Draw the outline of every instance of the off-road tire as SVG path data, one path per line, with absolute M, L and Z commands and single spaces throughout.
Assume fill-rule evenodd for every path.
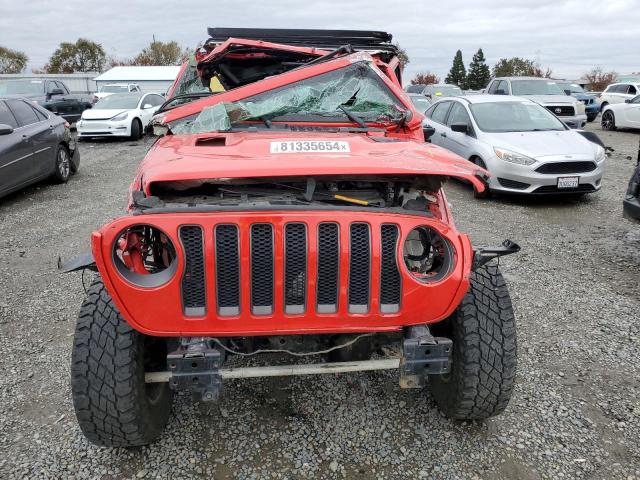
M 453 355 L 451 372 L 445 375 L 433 375 L 429 377 L 431 391 L 439 408 L 446 416 L 456 419 L 485 419 L 501 413 L 506 408 L 511 396 L 516 376 L 516 333 L 514 313 L 506 284 L 496 264 L 488 264 L 472 271 L 469 291 L 452 316 L 433 328 L 435 334 L 453 339 Z
M 69 151 L 66 146 L 61 144 L 57 147 L 55 158 L 55 168 L 54 172 L 52 176 L 54 181 L 57 183 L 66 183 L 69 179 L 71 175 L 71 159 Z
M 143 135 L 143 131 L 141 122 L 138 118 L 134 118 L 131 125 L 131 133 L 130 138 L 133 140 L 139 140 L 142 136 Z
M 76 327 L 72 354 L 71 383 L 74 408 L 82 432 L 93 443 L 100 446 L 129 447 L 149 444 L 159 437 L 168 420 L 171 411 L 172 393 L 167 383 L 145 385 L 145 363 L 149 364 L 149 351 L 156 352 L 166 360 L 166 350 L 161 352 L 157 342 L 165 340 L 146 336 L 132 329 L 118 312 L 99 276 L 91 286 L 81 308 Z

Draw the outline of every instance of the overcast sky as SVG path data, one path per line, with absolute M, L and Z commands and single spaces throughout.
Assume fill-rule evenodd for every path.
M 203 1 L 181 0 L 177 2 L 104 0 L 65 0 L 58 2 L 39 0 L 0 0 L 0 45 L 26 52 L 30 59 L 30 67 L 41 67 L 61 41 L 74 41 L 81 36 L 101 43 L 108 54 L 123 58 L 133 56 L 151 41 L 153 34 L 159 41 L 175 40 L 190 48 L 205 39 L 207 26 L 236 27 L 369 29 L 389 31 L 406 51 L 411 59 L 404 76 L 407 80 L 418 71 L 430 70 L 445 78 L 456 50 L 462 49 L 465 66 L 469 63 L 474 52 L 481 46 L 491 67 L 500 57 L 519 56 L 537 60 L 545 67 L 550 67 L 556 77 L 577 78 L 596 65 L 622 73 L 640 72 L 640 0 L 449 0 L 445 2 L 431 2 L 415 0 L 341 0 L 309 1 L 265 0 Z

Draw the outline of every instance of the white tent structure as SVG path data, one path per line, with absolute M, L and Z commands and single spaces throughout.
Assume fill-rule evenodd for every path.
M 142 91 L 147 92 L 165 93 L 174 81 L 181 67 L 179 66 L 117 66 L 101 74 L 94 79 L 98 88 L 107 84 L 120 83 L 124 84 L 135 83 L 139 85 Z

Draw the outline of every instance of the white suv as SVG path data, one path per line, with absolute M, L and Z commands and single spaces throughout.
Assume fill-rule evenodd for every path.
M 608 104 L 613 104 L 624 103 L 626 99 L 630 99 L 640 94 L 640 83 L 612 83 L 600 94 L 600 98 L 602 109 Z

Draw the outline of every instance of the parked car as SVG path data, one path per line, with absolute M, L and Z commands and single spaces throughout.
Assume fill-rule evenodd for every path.
M 611 104 L 615 105 L 616 104 L 624 103 L 626 100 L 631 99 L 640 94 L 640 83 L 627 82 L 625 83 L 618 83 L 610 84 L 600 95 L 601 106 L 603 110 L 607 105 Z
M 585 106 L 587 121 L 591 122 L 595 120 L 601 110 L 601 105 L 597 95 L 586 92 L 579 84 L 563 81 L 557 81 L 558 85 L 562 88 L 566 95 L 572 96 L 582 102 Z
M 526 194 L 588 193 L 597 191 L 600 187 L 605 156 L 604 148 L 586 139 L 580 132 L 569 129 L 545 108 L 531 100 L 516 96 L 476 95 L 462 98 L 451 98 L 438 101 L 427 111 L 427 124 L 436 130 L 431 139 L 432 143 L 446 148 L 490 172 L 489 186 L 491 191 Z
M 624 128 L 629 128 L 640 129 L 640 95 L 630 99 L 626 99 L 624 103 L 609 104 L 604 107 L 602 114 L 601 125 L 604 130 L 614 130 L 619 127 Z
M 138 139 L 144 134 L 144 130 L 155 113 L 165 100 L 161 95 L 154 93 L 125 93 L 123 94 L 112 94 L 99 100 L 92 109 L 85 111 L 76 125 L 79 138 L 108 136 L 112 137 L 116 136 Z
M 625 217 L 640 223 L 640 151 L 638 157 L 638 162 L 635 170 L 629 182 L 628 188 L 623 203 L 623 212 Z
M 88 95 L 78 94 L 71 94 L 67 86 L 62 81 L 43 78 L 29 78 L 25 79 L 0 79 L 0 96 L 13 96 L 25 98 L 64 118 L 67 122 L 72 123 L 79 119 L 83 111 L 92 107 L 91 99 Z
M 80 154 L 71 135 L 68 122 L 26 99 L 13 97 L 0 96 L 0 197 L 49 177 L 60 183 L 67 182 L 71 174 L 75 173 L 79 168 Z
M 107 84 L 100 86 L 98 92 L 95 93 L 93 97 L 93 103 L 95 103 L 100 99 L 116 93 L 130 93 L 141 92 L 139 85 L 134 83 L 116 83 L 112 84 Z
M 421 94 L 429 98 L 433 101 L 440 97 L 459 96 L 464 96 L 464 92 L 457 85 L 445 84 L 434 84 L 424 85 L 418 84 L 420 85 L 411 85 L 406 88 L 407 93 L 414 93 Z
M 408 95 L 411 101 L 415 107 L 419 112 L 424 114 L 429 107 L 432 103 L 431 99 L 421 94 L 414 94 L 410 93 Z
M 454 419 L 481 419 L 500 414 L 508 404 L 516 377 L 515 318 L 506 285 L 494 258 L 520 250 L 510 241 L 497 248 L 473 247 L 468 236 L 457 231 L 442 186 L 449 177 L 464 179 L 483 191 L 486 171 L 443 149 L 425 142 L 422 117 L 409 101 L 394 70 L 398 63 L 391 35 L 381 32 L 230 29 L 238 68 L 231 77 L 237 79 L 255 74 L 265 61 L 289 63 L 288 52 L 317 59 L 312 63 L 168 110 L 153 128 L 164 133 L 148 151 L 130 187 L 129 211 L 92 234 L 92 253 L 62 264 L 62 271 L 89 268 L 99 271 L 80 310 L 72 352 L 71 387 L 78 422 L 86 437 L 95 444 L 126 447 L 148 444 L 159 437 L 170 416 L 173 390 L 186 388 L 204 401 L 215 401 L 231 371 L 252 377 L 398 368 L 401 388 L 423 388 L 428 383 L 431 395 L 444 414 Z M 330 360 L 244 369 L 225 367 L 226 358 L 252 356 L 275 351 L 287 356 Z M 372 353 L 392 344 L 399 355 L 370 360 Z
M 571 128 L 584 128 L 587 122 L 586 109 L 584 104 L 573 97 L 567 96 L 557 83 L 553 80 L 537 77 L 498 77 L 491 80 L 486 89 L 487 94 L 502 95 L 514 95 L 528 98 L 535 101 L 549 110 Z

